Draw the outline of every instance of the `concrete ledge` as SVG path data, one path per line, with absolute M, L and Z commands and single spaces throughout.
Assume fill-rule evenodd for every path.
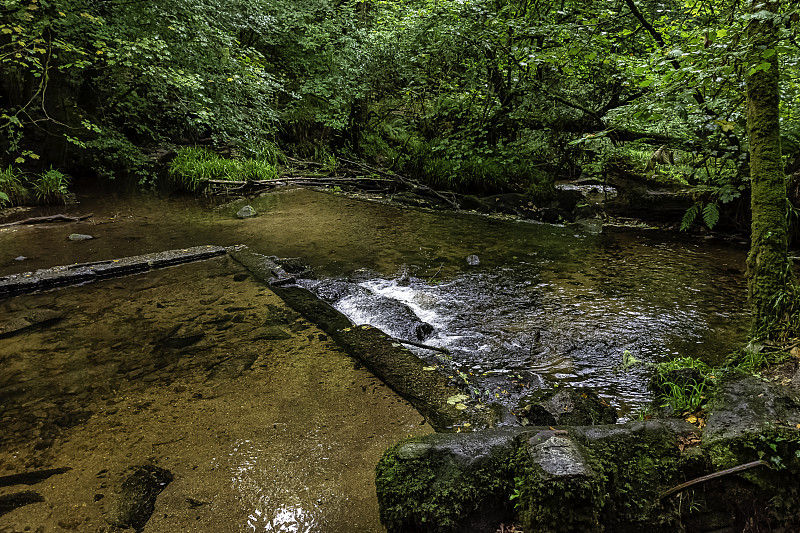
M 61 266 L 29 272 L 0 277 L 0 299 L 64 286 L 73 285 L 149 271 L 160 268 L 207 259 L 227 253 L 228 248 L 218 246 L 206 245 L 110 260 Z
M 501 412 L 493 405 L 485 405 L 471 399 L 446 376 L 431 367 L 423 360 L 379 330 L 370 326 L 354 326 L 347 317 L 306 289 L 294 286 L 280 286 L 281 272 L 269 258 L 240 248 L 231 252 L 231 256 L 245 267 L 255 277 L 263 282 L 289 306 L 324 331 L 345 350 L 397 393 L 411 403 L 438 432 L 470 431 L 494 426 L 499 420 Z

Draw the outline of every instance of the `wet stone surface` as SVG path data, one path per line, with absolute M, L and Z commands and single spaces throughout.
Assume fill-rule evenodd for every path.
M 154 499 L 153 513 L 143 525 L 143 531 L 380 531 L 373 470 L 384 449 L 406 436 L 431 432 L 419 413 L 351 359 L 320 330 L 308 323 L 227 256 L 164 270 L 0 301 L 2 320 L 29 319 L 47 311 L 61 318 L 0 337 L 0 481 L 0 501 L 16 501 L 14 494 L 30 492 L 29 503 L 7 510 L 0 522 L 11 531 L 112 531 L 122 521 L 119 495 L 138 468 L 169 470 L 173 478 Z M 45 477 L 15 476 L 38 471 L 52 473 Z M 123 520 L 134 527 L 141 527 L 135 518 Z M 139 498 L 144 510 L 149 498 Z

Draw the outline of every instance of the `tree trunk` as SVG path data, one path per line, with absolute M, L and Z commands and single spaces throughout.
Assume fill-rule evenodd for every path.
M 777 54 L 775 50 L 777 43 L 777 27 L 772 20 L 753 19 L 749 26 L 750 48 L 749 65 L 763 67 L 747 77 L 747 127 L 750 146 L 751 198 L 752 219 L 751 230 L 751 247 L 747 262 L 748 295 L 753 314 L 753 334 L 758 337 L 770 337 L 778 319 L 775 307 L 776 298 L 783 293 L 789 293 L 790 284 L 793 283 L 791 267 L 787 252 L 787 195 L 786 180 L 781 158 L 779 119 L 779 94 L 778 90 L 779 70 Z M 752 0 L 751 9 L 753 13 L 763 10 L 778 13 L 779 0 Z

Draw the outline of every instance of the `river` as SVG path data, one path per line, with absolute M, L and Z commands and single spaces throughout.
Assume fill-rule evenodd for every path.
M 655 363 L 680 355 L 697 356 L 714 364 L 745 338 L 747 318 L 743 269 L 746 251 L 730 244 L 645 229 L 611 229 L 601 232 L 460 213 L 426 211 L 362 201 L 345 196 L 301 189 L 281 191 L 248 201 L 260 215 L 243 221 L 233 214 L 245 203 L 202 198 L 81 194 L 77 205 L 43 208 L 17 217 L 61 213 L 94 215 L 82 223 L 0 228 L 0 275 L 206 244 L 245 244 L 260 254 L 303 258 L 318 278 L 302 281 L 358 323 L 372 323 L 398 336 L 404 331 L 393 313 L 398 303 L 432 328 L 422 341 L 451 351 L 445 359 L 426 349 L 417 352 L 447 373 L 466 375 L 470 394 L 511 406 L 531 388 L 570 385 L 592 387 L 629 419 L 650 399 L 645 385 Z M 104 498 L 104 465 L 150 458 L 182 474 L 183 484 L 163 498 L 174 505 L 152 522 L 155 531 L 195 521 L 199 530 L 310 531 L 322 523 L 331 531 L 347 531 L 347 524 L 360 523 L 363 531 L 377 530 L 375 503 L 368 480 L 381 450 L 406 435 L 430 431 L 412 410 L 351 364 L 320 332 L 294 315 L 286 317 L 256 284 L 240 284 L 235 266 L 214 261 L 143 276 L 12 299 L 0 303 L 9 316 L 27 307 L 60 309 L 65 318 L 57 326 L 31 335 L 0 340 L 5 447 L 2 461 L 7 471 L 60 465 L 57 457 L 70 458 L 77 479 L 65 481 L 62 495 L 81 483 Z M 223 484 L 232 494 L 212 512 L 204 505 Z M 625 349 L 644 363 L 626 370 L 619 365 Z M 39 450 L 26 455 L 13 448 L 20 442 Z M 91 240 L 69 241 L 71 232 L 92 235 Z M 185 498 L 201 502 L 199 512 L 186 507 Z M 242 298 L 248 301 L 242 321 L 236 322 Z M 360 519 L 358 509 L 367 509 L 372 519 Z M 358 467 L 352 464 L 351 450 L 358 450 Z M 252 333 L 267 324 L 272 334 Z

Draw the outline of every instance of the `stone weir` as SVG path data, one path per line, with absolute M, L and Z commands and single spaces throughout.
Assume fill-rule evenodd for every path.
M 155 269 L 206 259 L 226 254 L 228 249 L 224 247 L 207 245 L 109 260 L 60 266 L 29 272 L 0 277 L 0 298 L 3 298 L 61 287 L 145 272 Z
M 398 394 L 410 402 L 438 432 L 459 432 L 495 426 L 503 413 L 497 406 L 483 404 L 471 398 L 449 378 L 427 364 L 402 345 L 379 330 L 369 326 L 352 324 L 348 318 L 304 288 L 294 286 L 295 274 L 306 267 L 296 261 L 284 260 L 279 264 L 276 258 L 254 253 L 244 246 L 223 247 L 207 245 L 102 261 L 61 266 L 8 276 L 0 278 L 0 299 L 18 295 L 124 276 L 228 254 L 242 265 L 257 279 L 264 283 L 290 306 L 324 331 L 353 357 Z M 0 325 L 0 336 L 59 318 L 45 315 L 24 322 Z
M 411 403 L 437 432 L 455 432 L 470 431 L 497 425 L 503 414 L 502 409 L 493 404 L 487 405 L 473 399 L 454 383 L 452 379 L 440 373 L 398 342 L 378 329 L 367 325 L 353 325 L 347 317 L 306 289 L 293 285 L 295 272 L 287 265 L 283 266 L 270 257 L 252 252 L 243 246 L 229 251 L 232 257 L 243 265 L 253 276 L 267 284 L 288 305 L 324 331 L 352 356 L 397 393 Z

